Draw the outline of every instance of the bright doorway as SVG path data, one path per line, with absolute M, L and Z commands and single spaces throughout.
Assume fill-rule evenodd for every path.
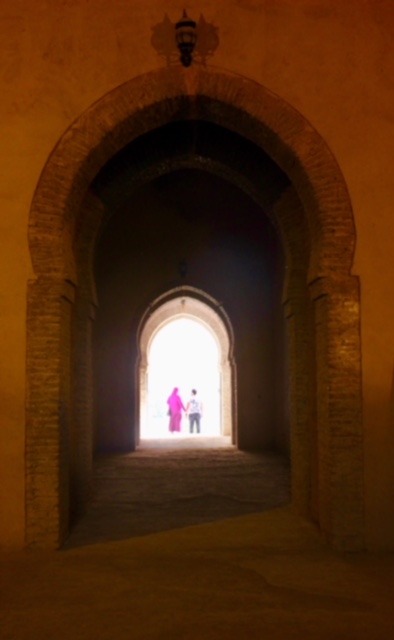
M 220 412 L 221 400 L 220 365 L 218 344 L 211 332 L 201 323 L 189 318 L 178 318 L 164 325 L 153 337 L 148 352 L 147 381 L 147 403 L 145 424 L 141 424 L 141 438 L 145 439 L 166 437 L 169 433 L 166 401 L 174 387 L 178 387 L 184 404 L 186 407 L 192 389 L 196 389 L 203 406 L 203 415 L 201 423 L 201 433 L 207 436 L 219 436 L 221 431 L 221 419 Z M 182 436 L 188 436 L 188 419 L 184 416 L 182 420 Z
M 218 313 L 209 305 L 192 297 L 185 295 L 165 302 L 149 313 L 140 334 L 139 395 L 139 437 L 143 440 L 167 438 L 172 436 L 168 428 L 167 399 L 174 387 L 178 387 L 185 407 L 190 397 L 192 389 L 196 389 L 203 406 L 203 417 L 201 423 L 201 436 L 207 437 L 232 436 L 231 385 L 230 340 L 227 328 Z M 190 438 L 188 417 L 183 415 L 181 437 Z

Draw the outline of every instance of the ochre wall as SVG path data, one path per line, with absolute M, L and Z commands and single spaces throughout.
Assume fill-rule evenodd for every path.
M 389 0 L 270 0 L 207 0 L 187 6 L 190 15 L 197 18 L 202 11 L 207 21 L 219 26 L 220 46 L 209 63 L 220 69 L 239 73 L 265 86 L 299 110 L 327 142 L 339 164 L 350 192 L 357 232 L 357 246 L 353 274 L 361 276 L 361 312 L 367 545 L 371 548 L 391 547 L 394 536 L 394 464 L 394 390 L 393 386 L 394 306 L 392 291 L 394 268 L 392 244 L 394 238 L 392 160 L 393 120 L 393 3 Z M 166 64 L 150 45 L 151 27 L 162 20 L 166 11 L 173 22 L 182 14 L 183 2 L 103 0 L 58 0 L 52 1 L 2 0 L 0 7 L 0 37 L 2 43 L 0 121 L 1 201 L 0 304 L 0 395 L 1 417 L 0 446 L 0 543 L 6 547 L 22 545 L 24 537 L 24 471 L 25 349 L 26 284 L 32 273 L 27 237 L 29 209 L 34 190 L 49 154 L 73 119 L 102 95 L 131 78 Z

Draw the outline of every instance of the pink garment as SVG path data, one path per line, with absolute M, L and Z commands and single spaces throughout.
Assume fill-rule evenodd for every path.
M 170 410 L 169 431 L 172 432 L 180 432 L 181 430 L 182 409 L 185 410 L 183 403 L 178 393 L 178 388 L 174 388 L 173 392 L 169 397 L 167 401 Z

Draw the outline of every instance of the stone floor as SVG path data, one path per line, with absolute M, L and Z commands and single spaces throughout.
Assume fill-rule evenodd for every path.
M 155 441 L 144 441 L 136 452 L 127 455 L 105 456 L 98 459 L 95 466 L 95 493 L 86 515 L 74 528 L 65 548 L 100 542 L 113 541 L 222 519 L 254 512 L 260 512 L 290 503 L 290 472 L 288 464 L 281 456 L 273 453 L 250 453 L 242 452 L 231 446 L 229 438 L 207 438 L 196 436 Z
M 223 445 L 210 452 L 201 440 L 193 450 L 189 441 L 147 446 L 132 456 L 108 457 L 98 461 L 95 499 L 86 516 L 74 530 L 64 549 L 57 552 L 11 552 L 0 554 L 0 640 L 74 639 L 79 640 L 220 640 L 258 640 L 265 638 L 280 640 L 388 640 L 394 632 L 393 554 L 338 554 L 325 546 L 313 525 L 297 517 L 286 503 L 288 498 L 288 468 L 277 456 L 243 454 Z M 272 502 L 276 489 L 279 505 Z

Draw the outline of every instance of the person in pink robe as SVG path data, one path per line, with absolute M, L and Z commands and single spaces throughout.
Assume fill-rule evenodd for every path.
M 179 395 L 179 389 L 175 387 L 173 391 L 167 401 L 168 406 L 169 404 L 169 414 L 170 418 L 169 423 L 169 432 L 180 432 L 181 428 L 182 410 L 186 410 L 182 400 Z

